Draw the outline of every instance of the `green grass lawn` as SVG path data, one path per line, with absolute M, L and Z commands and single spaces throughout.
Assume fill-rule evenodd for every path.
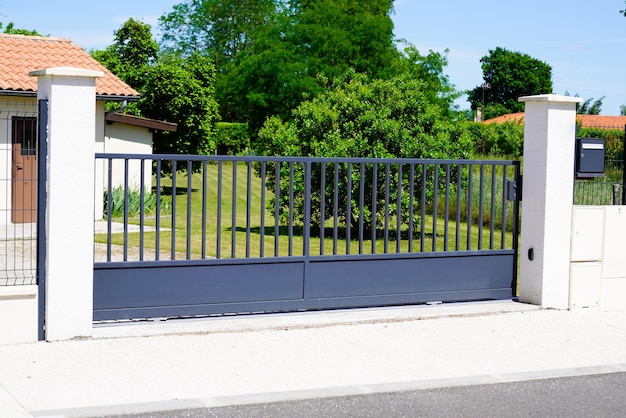
M 222 188 L 218 190 L 218 164 L 207 164 L 206 179 L 206 204 L 203 212 L 202 173 L 193 173 L 191 180 L 191 193 L 187 193 L 189 177 L 184 173 L 177 173 L 176 180 L 177 196 L 172 200 L 172 179 L 162 177 L 161 184 L 163 190 L 162 201 L 175 207 L 176 218 L 173 229 L 171 212 L 160 214 L 159 250 L 170 253 L 174 242 L 177 258 L 184 258 L 188 252 L 191 259 L 201 258 L 203 246 L 206 257 L 236 258 L 302 255 L 304 249 L 303 226 L 294 222 L 291 239 L 286 225 L 279 225 L 276 236 L 276 225 L 273 211 L 268 209 L 268 203 L 275 195 L 266 189 L 264 199 L 261 180 L 251 167 L 248 186 L 248 165 L 244 163 L 237 164 L 236 175 L 236 190 L 233 189 L 233 166 L 229 161 L 222 164 Z M 446 224 L 443 207 L 445 195 L 440 196 L 440 209 L 435 217 L 429 209 L 424 221 L 424 241 L 418 227 L 412 242 L 413 251 L 444 251 L 445 231 L 447 231 L 448 252 L 455 250 L 457 238 L 456 213 L 449 214 L 450 220 Z M 463 220 L 458 231 L 459 251 L 468 250 L 467 237 L 469 232 L 470 249 L 477 249 L 480 236 L 483 250 L 489 248 L 489 243 L 493 238 L 495 248 L 501 248 L 502 240 L 501 229 L 494 219 L 494 236 L 490 236 L 489 210 L 483 217 L 483 228 L 478 228 L 478 214 L 471 227 Z M 339 234 L 335 239 L 333 219 L 326 221 L 323 254 L 359 254 L 359 239 L 347 240 Z M 387 253 L 409 252 L 408 225 L 401 225 L 401 241 L 396 240 L 396 216 L 389 216 L 390 228 Z M 385 240 L 379 235 L 372 245 L 371 230 L 367 224 L 362 243 L 362 254 L 385 253 Z M 322 240 L 317 236 L 312 236 L 309 242 L 311 255 L 321 254 Z M 144 248 L 156 249 L 156 232 L 144 232 Z M 491 172 L 488 166 L 484 174 L 486 196 L 491 194 Z M 128 233 L 129 247 L 138 247 L 140 242 L 139 233 Z M 112 234 L 112 245 L 123 245 L 124 239 L 123 234 Z M 145 225 L 154 227 L 157 223 L 156 215 L 145 216 Z M 511 248 L 512 234 L 507 232 L 504 238 L 504 248 Z M 106 234 L 96 234 L 96 242 L 106 243 Z M 140 222 L 139 215 L 129 219 L 129 223 L 136 224 Z M 494 190 L 501 195 L 501 179 Z M 479 202 L 473 202 L 472 206 L 477 212 Z M 495 209 L 496 216 L 502 212 L 500 206 Z M 124 218 L 113 218 L 117 223 Z M 338 225 L 339 233 L 344 225 Z M 457 197 L 449 196 L 451 202 Z M 217 198 L 221 192 L 221 201 Z

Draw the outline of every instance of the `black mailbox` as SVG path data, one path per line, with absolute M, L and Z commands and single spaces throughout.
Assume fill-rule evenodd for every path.
M 605 150 L 605 139 L 591 138 L 576 138 L 576 153 L 575 162 L 576 178 L 587 178 L 602 177 L 604 174 Z

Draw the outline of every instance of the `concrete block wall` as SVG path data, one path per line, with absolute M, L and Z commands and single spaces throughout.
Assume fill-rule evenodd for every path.
M 0 345 L 5 344 L 10 344 L 37 341 L 38 336 L 37 328 L 38 320 L 38 285 L 29 285 L 25 286 L 0 286 Z
M 591 307 L 598 307 L 605 310 L 626 310 L 626 206 L 574 206 L 572 216 L 572 237 L 570 251 L 570 288 L 569 309 Z

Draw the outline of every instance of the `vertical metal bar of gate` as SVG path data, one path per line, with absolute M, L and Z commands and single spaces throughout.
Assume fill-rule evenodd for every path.
M 622 148 L 622 175 L 623 173 L 622 180 L 622 202 L 621 200 L 622 205 L 626 205 L 626 124 L 624 127 L 624 132 Z
M 520 204 L 522 197 L 522 184 L 521 165 L 520 161 L 514 161 L 513 163 L 515 174 L 516 190 L 514 202 L 513 219 L 513 228 L 512 245 L 514 252 L 512 290 L 512 295 L 517 296 L 518 268 L 517 268 L 519 256 L 519 218 Z
M 48 100 L 38 100 L 38 135 L 37 176 L 38 180 L 37 187 L 37 271 L 38 297 L 38 340 L 45 340 L 45 304 L 46 274 L 45 266 L 47 237 L 46 239 L 46 218 L 47 196 L 46 190 L 47 176 L 47 140 Z

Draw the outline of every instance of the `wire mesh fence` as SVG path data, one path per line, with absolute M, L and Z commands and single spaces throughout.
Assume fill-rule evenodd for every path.
M 37 284 L 37 245 L 36 225 L 37 203 L 37 102 L 17 99 L 11 102 L 0 102 L 0 286 L 16 286 Z
M 599 138 L 605 140 L 605 155 L 604 176 L 591 179 L 576 179 L 574 191 L 574 205 L 619 205 L 626 204 L 624 190 L 626 183 L 626 177 L 624 171 L 625 161 L 624 145 L 626 140 L 626 126 L 619 123 L 610 123 L 601 119 L 588 118 L 579 120 L 579 125 L 577 131 L 577 138 Z

